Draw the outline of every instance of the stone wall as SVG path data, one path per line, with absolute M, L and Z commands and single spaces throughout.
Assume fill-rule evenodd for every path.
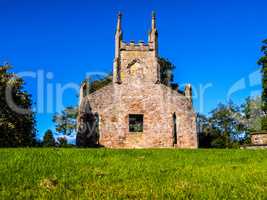
M 255 145 L 267 145 L 267 132 L 258 132 L 260 133 L 255 133 L 251 134 L 251 143 Z
M 140 50 L 131 49 L 133 50 L 121 50 L 120 53 L 120 64 L 121 68 L 120 70 L 122 83 L 128 82 L 134 79 L 142 79 L 142 82 L 147 81 L 154 82 L 154 83 L 159 79 L 158 75 L 159 71 L 159 68 L 157 59 L 154 54 L 154 51 L 146 50 L 138 49 Z
M 163 147 L 197 148 L 197 141 L 195 119 L 195 115 L 192 109 L 191 102 L 183 95 L 172 89 L 161 84 L 154 84 L 150 82 L 143 82 L 143 84 L 132 84 L 131 81 L 129 83 L 119 84 L 111 84 L 88 96 L 84 100 L 89 101 L 93 112 L 97 112 L 100 117 L 99 129 L 100 131 L 100 144 L 112 148 L 140 148 Z M 128 126 L 129 114 L 144 114 L 144 129 L 142 133 L 131 133 Z M 177 119 L 177 144 L 173 146 L 173 113 L 176 113 Z

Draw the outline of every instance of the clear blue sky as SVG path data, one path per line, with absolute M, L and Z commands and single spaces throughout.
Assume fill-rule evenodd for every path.
M 30 1 L 26 0 L 0 0 L 0 25 L 1 29 L 0 40 L 0 62 L 9 61 L 14 67 L 13 72 L 35 71 L 42 70 L 53 73 L 53 78 L 45 81 L 55 88 L 55 84 L 79 83 L 83 80 L 86 72 L 98 71 L 103 72 L 111 72 L 114 53 L 114 36 L 117 11 L 123 11 L 123 22 L 124 40 L 147 40 L 147 36 L 150 25 L 151 11 L 155 10 L 157 14 L 157 23 L 159 34 L 159 49 L 160 55 L 169 59 L 176 65 L 175 80 L 181 84 L 189 82 L 196 88 L 194 94 L 199 94 L 199 85 L 213 84 L 205 93 L 203 108 L 200 108 L 200 97 L 194 99 L 195 110 L 208 113 L 220 102 L 226 102 L 227 94 L 234 84 L 240 90 L 230 95 L 235 103 L 242 103 L 247 96 L 260 92 L 259 77 L 257 73 L 253 80 L 253 74 L 260 68 L 255 64 L 260 55 L 261 41 L 267 38 L 267 0 L 226 0 L 222 1 L 210 0 L 186 0 L 182 1 L 168 0 L 161 1 L 139 0 L 109 0 L 96 1 L 88 0 L 65 1 L 57 0 Z M 48 128 L 54 129 L 51 119 L 52 113 L 37 113 L 39 136 Z M 64 93 L 64 105 L 76 105 L 78 101 L 74 90 L 69 90 Z M 26 77 L 26 89 L 33 94 L 33 101 L 37 101 L 36 79 Z

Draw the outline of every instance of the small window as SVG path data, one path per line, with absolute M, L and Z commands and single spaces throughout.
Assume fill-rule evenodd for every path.
M 129 117 L 129 132 L 143 132 L 143 115 L 141 114 L 130 114 Z

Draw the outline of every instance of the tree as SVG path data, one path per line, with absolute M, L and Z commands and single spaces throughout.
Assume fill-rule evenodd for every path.
M 211 130 L 214 134 L 218 136 L 212 143 L 212 146 L 216 147 L 225 148 L 229 148 L 235 146 L 236 143 L 238 143 L 241 134 L 243 134 L 244 130 L 244 125 L 242 122 L 242 117 L 240 113 L 239 107 L 230 102 L 228 105 L 219 104 L 217 108 L 212 111 L 211 114 L 212 114 L 209 120 L 211 124 Z
M 56 140 L 58 140 L 58 145 L 61 147 L 66 147 L 68 144 L 67 138 L 65 137 L 60 137 Z
M 261 126 L 262 118 L 264 115 L 263 111 L 262 110 L 262 104 L 261 97 L 259 96 L 257 96 L 253 98 L 247 98 L 245 102 L 241 105 L 241 109 L 244 116 L 244 122 L 246 126 L 248 132 L 252 132 L 259 131 L 261 130 Z
M 248 137 L 247 132 L 248 134 L 248 128 L 246 125 L 247 120 L 244 120 L 244 116 L 243 110 L 240 109 L 240 106 L 237 106 L 232 103 L 225 105 L 220 103 L 211 113 L 209 117 L 203 115 L 197 114 L 197 130 L 199 141 L 199 147 L 210 148 L 210 147 L 217 148 L 231 148 L 236 146 L 247 141 Z
M 76 128 L 77 125 L 76 120 L 78 112 L 76 107 L 68 106 L 70 107 L 66 107 L 60 114 L 55 114 L 53 117 L 53 121 L 56 125 L 56 131 L 63 134 L 64 135 L 71 135 Z
M 159 58 L 160 72 L 160 82 L 165 85 L 169 86 L 172 83 L 174 75 L 173 77 L 173 71 L 175 68 L 175 66 L 167 59 L 163 58 Z
M 215 138 L 215 136 L 211 130 L 211 126 L 209 120 L 210 119 L 206 116 L 198 113 L 196 119 L 197 126 L 197 130 L 199 146 L 201 148 L 208 148 L 212 147 L 212 142 Z
M 265 116 L 262 120 L 262 130 L 267 130 L 267 96 L 267 39 L 263 41 L 263 45 L 261 49 L 262 53 L 263 51 L 263 56 L 259 59 L 258 63 L 262 68 L 261 73 L 262 71 L 262 111 L 264 112 Z
M 56 142 L 52 132 L 49 128 L 45 133 L 43 137 L 43 146 L 48 147 L 52 147 L 56 145 Z
M 250 144 L 251 142 L 250 137 L 250 133 L 253 132 L 257 132 L 262 130 L 262 119 L 264 118 L 265 114 L 262 109 L 262 101 L 260 96 L 257 96 L 253 98 L 247 98 L 245 102 L 241 105 L 241 112 L 243 116 L 243 123 L 245 127 L 244 136 L 243 141 L 242 139 L 241 143 L 246 144 Z
M 24 90 L 24 81 L 13 73 L 9 72 L 11 66 L 7 64 L 0 67 L 0 131 L 0 147 L 12 147 L 33 146 L 35 143 L 35 135 L 36 131 L 35 126 L 35 113 L 32 112 L 32 103 L 31 96 L 28 92 Z

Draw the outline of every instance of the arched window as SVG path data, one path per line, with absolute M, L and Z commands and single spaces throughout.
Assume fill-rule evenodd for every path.
M 100 136 L 99 126 L 100 118 L 98 113 L 96 111 L 95 116 L 95 124 L 94 129 L 96 136 L 96 140 L 97 144 L 99 144 L 99 140 Z

